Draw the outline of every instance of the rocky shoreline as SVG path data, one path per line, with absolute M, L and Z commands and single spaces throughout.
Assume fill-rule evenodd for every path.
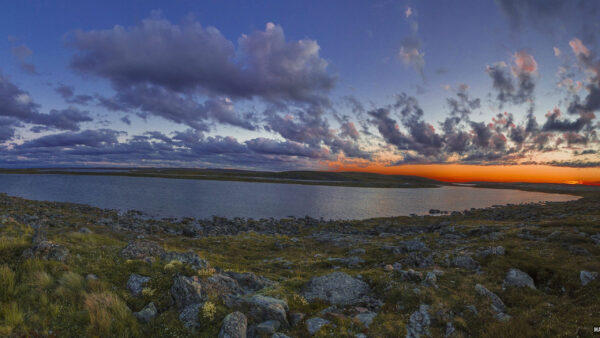
M 454 212 L 448 215 L 399 217 L 363 220 L 328 220 L 309 218 L 263 219 L 153 219 L 134 211 L 124 213 L 68 203 L 40 202 L 0 195 L 0 248 L 3 266 L 0 272 L 0 334 L 12 336 L 114 336 L 298 337 L 315 336 L 383 337 L 551 335 L 590 336 L 600 312 L 600 278 L 600 194 L 589 193 L 577 201 L 505 206 Z M 34 306 L 39 297 L 45 299 L 42 306 Z

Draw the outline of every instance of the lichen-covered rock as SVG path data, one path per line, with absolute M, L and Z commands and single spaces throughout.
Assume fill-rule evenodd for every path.
M 138 312 L 133 313 L 136 318 L 140 321 L 144 323 L 146 323 L 153 319 L 156 315 L 157 314 L 157 310 L 153 302 L 151 302 Z
M 242 312 L 237 311 L 229 314 L 224 318 L 218 337 L 221 338 L 247 338 L 247 318 Z
M 281 325 L 279 321 L 273 320 L 268 320 L 263 322 L 256 325 L 255 331 L 261 336 L 274 334 L 278 330 Z
M 371 312 L 363 312 L 365 313 L 360 313 L 355 316 L 354 319 L 355 319 L 361 323 L 367 328 L 370 326 L 374 319 L 377 315 L 377 313 Z
M 206 299 L 206 294 L 203 290 L 202 286 L 199 282 L 198 277 L 176 276 L 173 284 L 171 288 L 171 294 L 175 302 L 179 308 L 182 308 L 194 304 L 203 303 Z
M 192 328 L 199 327 L 198 317 L 200 309 L 203 306 L 200 302 L 195 304 L 191 304 L 183 308 L 183 309 L 180 313 L 179 318 L 183 323 L 185 327 Z
M 407 331 L 406 338 L 418 338 L 422 336 L 430 336 L 429 328 L 431 325 L 431 319 L 428 311 L 430 306 L 421 303 L 418 310 L 411 314 L 407 327 Z
M 164 254 L 164 249 L 154 242 L 143 240 L 137 240 L 135 241 L 129 242 L 127 246 L 121 250 L 121 256 L 128 259 L 145 259 L 151 257 L 159 257 Z
M 131 274 L 127 282 L 127 287 L 134 296 L 136 296 L 140 295 L 143 289 L 144 284 L 150 281 L 150 277 L 147 277 L 139 275 L 134 273 L 135 274 Z
M 432 266 L 434 263 L 432 255 L 425 255 L 420 252 L 410 252 L 402 261 L 403 265 L 419 268 L 426 268 Z
M 452 264 L 452 266 L 470 270 L 476 270 L 479 268 L 479 264 L 471 257 L 466 255 L 460 255 L 462 256 L 457 256 L 453 259 Z
M 330 274 L 312 278 L 303 288 L 302 294 L 307 300 L 312 301 L 320 299 L 335 305 L 350 305 L 359 303 L 369 297 L 371 291 L 369 285 L 360 279 L 354 278 L 343 272 L 335 272 Z
M 503 283 L 503 288 L 516 287 L 528 287 L 532 289 L 536 289 L 533 279 L 526 273 L 516 268 L 512 268 L 507 273 Z
M 21 255 L 25 258 L 37 258 L 47 260 L 53 260 L 57 261 L 64 262 L 70 257 L 70 251 L 65 247 L 47 240 L 44 233 L 43 229 L 38 229 L 34 234 L 32 241 L 32 247 L 25 250 Z

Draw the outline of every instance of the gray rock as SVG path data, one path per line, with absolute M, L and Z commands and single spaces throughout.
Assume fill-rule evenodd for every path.
M 398 272 L 402 270 L 402 264 L 398 262 L 395 262 L 392 264 L 393 270 L 394 271 Z
M 501 255 L 501 256 L 505 255 L 505 250 L 503 246 L 498 246 L 494 247 L 492 246 L 490 247 L 482 248 L 477 252 L 477 256 L 480 257 L 486 257 L 494 255 Z
M 410 252 L 402 261 L 403 264 L 409 266 L 419 268 L 426 268 L 431 266 L 434 264 L 433 260 L 432 255 L 425 256 L 420 252 Z
M 356 248 L 349 251 L 349 255 L 355 256 L 353 255 L 361 255 L 366 253 L 366 250 L 362 248 Z
M 322 327 L 330 323 L 330 321 L 324 319 L 319 317 L 315 317 L 308 319 L 306 322 L 306 327 L 308 332 L 312 335 L 316 334 Z
M 137 240 L 128 243 L 128 244 L 125 248 L 121 250 L 121 256 L 127 259 L 144 259 L 152 257 L 161 257 L 164 253 L 164 249 L 154 242 L 142 240 Z
M 196 270 L 203 269 L 207 268 L 209 265 L 207 261 L 199 257 L 195 252 L 191 251 L 185 252 L 181 252 L 169 251 L 161 254 L 161 259 L 166 262 L 174 261 L 178 261 L 184 264 L 189 264 L 192 268 Z
M 455 328 L 452 323 L 453 322 L 447 322 L 446 326 L 445 337 L 449 337 L 453 336 L 455 332 Z
M 532 289 L 536 289 L 533 279 L 526 273 L 516 268 L 512 268 L 507 273 L 503 283 L 503 289 L 510 287 L 528 287 Z
M 275 283 L 267 278 L 260 276 L 255 275 L 254 273 L 246 272 L 242 273 L 229 271 L 227 272 L 223 272 L 223 274 L 235 280 L 245 293 L 250 293 L 258 291 L 264 288 L 273 286 Z
M 431 319 L 428 311 L 429 305 L 421 304 L 418 310 L 411 314 L 407 328 L 406 338 L 418 338 L 422 336 L 430 336 L 429 328 L 431 325 Z
M 400 279 L 404 281 L 421 282 L 423 279 L 423 275 L 421 272 L 412 270 L 413 269 L 410 269 L 406 271 L 403 270 L 399 271 Z
M 130 292 L 135 296 L 139 296 L 141 293 L 143 289 L 144 284 L 150 281 L 150 277 L 147 277 L 139 275 L 134 273 L 135 274 L 131 274 L 128 280 L 126 285 Z
M 580 277 L 581 285 L 584 286 L 586 285 L 597 278 L 598 274 L 598 272 L 586 271 L 580 271 Z
M 377 313 L 371 312 L 366 312 L 358 314 L 354 317 L 354 318 L 360 322 L 367 328 L 369 328 L 374 319 L 377 315 Z
M 221 338 L 247 338 L 247 318 L 242 312 L 237 311 L 229 314 L 224 318 L 218 337 Z
M 437 275 L 433 272 L 427 272 L 427 273 L 422 283 L 426 286 L 432 286 L 437 288 Z
M 302 322 L 302 321 L 305 317 L 305 314 L 300 312 L 293 312 L 289 314 L 289 318 L 291 326 L 294 327 L 295 327 Z
M 133 313 L 136 318 L 140 321 L 144 323 L 146 323 L 153 319 L 156 315 L 157 314 L 157 310 L 153 302 L 148 303 L 143 309 L 138 312 Z
M 173 284 L 171 288 L 171 294 L 175 301 L 178 307 L 181 308 L 194 304 L 203 303 L 206 299 L 206 295 L 202 288 L 201 284 L 199 282 L 197 277 L 176 276 Z
M 367 283 L 359 279 L 354 278 L 343 272 L 335 272 L 330 274 L 313 278 L 303 287 L 302 295 L 309 301 L 314 301 L 318 299 L 325 301 L 335 305 L 350 305 L 362 302 L 370 293 L 370 288 Z
M 198 317 L 200 309 L 202 306 L 202 304 L 198 303 L 196 304 L 192 304 L 187 306 L 180 312 L 179 319 L 183 322 L 184 326 L 190 328 L 194 328 L 199 327 Z
M 275 320 L 285 327 L 289 327 L 289 324 L 287 320 L 287 312 L 289 308 L 287 304 L 284 300 L 259 295 L 255 295 L 250 297 L 240 297 L 236 296 L 226 297 L 225 301 L 225 305 L 230 308 L 235 308 L 243 310 L 250 318 L 256 322 L 263 322 L 269 320 Z
M 281 325 L 279 321 L 273 320 L 268 320 L 257 325 L 256 328 L 256 332 L 260 335 L 265 335 L 274 334 L 278 330 Z
M 275 333 L 270 337 L 273 338 L 292 338 L 282 333 Z
M 203 288 L 208 292 L 215 293 L 219 295 L 243 295 L 248 293 L 246 290 L 242 289 L 238 282 L 232 278 L 224 274 L 216 273 L 206 279 L 202 284 Z
M 32 247 L 25 250 L 21 255 L 25 258 L 37 258 L 47 260 L 52 260 L 61 262 L 65 262 L 70 256 L 69 250 L 65 247 L 61 245 L 45 240 L 39 240 L 39 241 L 34 238 Z
M 97 280 L 100 278 L 97 275 L 93 274 L 88 274 L 86 277 L 86 281 L 90 281 Z
M 462 256 L 457 256 L 453 259 L 452 264 L 455 267 L 457 267 L 470 270 L 476 270 L 479 268 L 479 264 L 471 257 L 466 255 L 460 255 Z
M 341 258 L 328 258 L 328 261 L 337 262 L 338 262 L 347 266 L 348 267 L 356 267 L 366 262 L 362 258 L 355 256 L 351 256 L 353 257 Z
M 79 229 L 79 232 L 85 234 L 89 234 L 93 232 L 88 228 L 84 227 L 83 227 Z
M 475 289 L 478 294 L 487 298 L 491 301 L 491 307 L 494 312 L 496 312 L 496 318 L 501 321 L 505 321 L 510 319 L 511 317 L 505 313 L 506 307 L 502 300 L 494 293 L 490 291 L 481 284 L 476 284 Z M 472 306 L 474 309 L 474 313 L 477 314 L 476 307 Z

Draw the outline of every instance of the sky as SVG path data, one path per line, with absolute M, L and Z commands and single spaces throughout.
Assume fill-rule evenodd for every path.
M 469 180 L 559 182 L 600 184 L 600 142 L 598 138 L 600 103 L 600 3 L 595 1 L 530 0 L 464 1 L 209 1 L 23 1 L 4 4 L 0 19 L 0 167 L 54 167 L 115 166 L 225 168 L 268 170 L 351 170 L 428 176 L 451 181 Z

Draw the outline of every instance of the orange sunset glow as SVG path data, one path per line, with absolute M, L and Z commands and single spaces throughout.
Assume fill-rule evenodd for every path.
M 341 166 L 329 165 L 336 171 L 348 171 L 371 172 L 392 175 L 415 175 L 448 182 L 469 182 L 473 181 L 551 183 L 581 184 L 592 185 L 600 185 L 600 168 L 583 168 L 561 167 L 545 165 L 491 165 L 487 166 L 479 165 L 451 164 L 410 164 L 398 166 L 371 165 L 365 166 Z

